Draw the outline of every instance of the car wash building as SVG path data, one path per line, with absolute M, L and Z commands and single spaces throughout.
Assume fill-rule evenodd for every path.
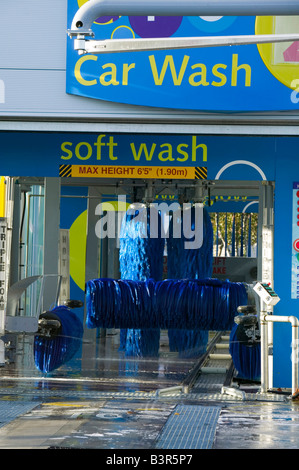
M 169 353 L 195 362 L 205 354 L 207 335 L 220 331 L 229 336 L 239 320 L 249 340 L 233 339 L 247 349 L 247 363 L 235 368 L 233 374 L 261 383 L 262 391 L 297 388 L 297 317 L 299 313 L 299 138 L 298 123 L 299 97 L 298 12 L 290 1 L 284 11 L 271 1 L 266 11 L 256 2 L 243 9 L 219 11 L 212 1 L 208 8 L 190 1 L 170 8 L 172 2 L 147 2 L 138 9 L 134 1 L 121 8 L 116 2 L 87 0 L 14 1 L 2 8 L 3 30 L 0 71 L 1 241 L 1 359 L 3 371 L 18 371 L 18 375 L 51 373 L 58 377 L 71 374 L 103 380 L 105 375 L 98 366 L 100 357 L 111 358 L 120 352 L 126 357 L 161 357 L 161 340 L 166 341 Z M 123 220 L 130 221 L 153 206 L 159 224 L 168 219 L 167 229 L 138 246 L 126 238 Z M 169 237 L 177 213 L 183 214 L 183 206 L 194 211 L 201 231 L 195 248 L 170 244 L 181 237 Z M 56 341 L 59 336 L 66 343 L 58 346 L 59 352 L 46 353 L 45 341 Z M 190 217 L 190 234 L 196 239 L 196 229 Z M 221 309 L 223 290 L 229 311 Z M 166 382 L 157 380 L 155 386 L 163 387 Z M 251 363 L 260 371 L 251 374 Z M 138 211 L 126 216 L 128 207 Z M 147 228 L 148 217 L 139 223 Z M 206 311 L 213 303 L 213 313 Z

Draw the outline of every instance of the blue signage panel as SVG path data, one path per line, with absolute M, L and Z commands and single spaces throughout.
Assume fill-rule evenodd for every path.
M 292 271 L 291 294 L 291 299 L 299 299 L 299 183 L 294 181 L 293 186 L 293 193 L 292 216 Z
M 67 49 L 66 91 L 71 94 L 115 102 L 155 107 L 210 111 L 257 111 L 299 109 L 299 96 L 297 89 L 299 82 L 299 60 L 296 43 L 287 43 L 199 48 L 178 50 L 79 55 L 74 49 L 74 39 L 67 38 Z M 282 32 L 297 32 L 299 20 L 279 17 L 173 17 L 124 17 L 112 16 L 96 18 L 92 28 L 97 40 L 106 39 L 161 37 L 182 37 L 281 33 Z M 68 29 L 76 12 L 88 0 L 68 0 Z
M 72 176 L 112 178 L 166 178 L 193 179 L 197 177 L 202 179 L 251 180 L 275 180 L 277 149 L 278 140 L 293 153 L 298 147 L 297 138 L 263 136 L 227 136 L 171 134 L 167 135 L 158 134 L 89 133 L 9 132 L 0 132 L 0 143 L 1 174 L 7 176 Z

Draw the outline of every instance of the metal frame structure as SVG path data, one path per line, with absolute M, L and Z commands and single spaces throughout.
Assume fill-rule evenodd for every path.
M 220 2 L 216 0 L 207 1 L 203 0 L 188 0 L 181 2 L 170 0 L 146 0 L 141 3 L 136 0 L 131 0 L 124 2 L 117 0 L 90 0 L 81 7 L 74 16 L 71 27 L 67 34 L 74 39 L 74 47 L 79 54 L 90 53 L 102 53 L 156 50 L 191 48 L 252 44 L 295 41 L 299 40 L 299 34 L 236 36 L 180 38 L 155 38 L 120 40 L 86 40 L 86 37 L 93 37 L 92 24 L 96 18 L 106 15 L 121 15 L 144 16 L 148 15 L 165 16 L 194 16 L 199 15 L 212 16 L 216 14 L 224 16 L 235 15 L 239 16 L 260 15 L 299 15 L 299 6 L 297 0 L 289 0 L 283 3 L 278 0 L 271 0 L 265 1 L 254 0 L 248 3 L 241 0 L 224 0 Z
M 220 15 L 227 16 L 234 15 L 238 16 L 253 15 L 267 16 L 272 15 L 299 15 L 299 3 L 295 0 L 288 0 L 284 2 L 277 0 L 270 0 L 245 2 L 241 0 L 209 0 L 188 0 L 181 2 L 170 0 L 146 0 L 141 3 L 136 0 L 128 0 L 125 4 L 117 0 L 90 0 L 81 7 L 74 16 L 71 27 L 68 34 L 71 38 L 75 38 L 74 47 L 78 54 L 136 51 L 204 47 L 253 44 L 292 41 L 298 40 L 299 34 L 269 35 L 265 36 L 257 35 L 250 36 L 218 37 L 132 39 L 128 40 L 86 40 L 86 37 L 93 37 L 92 24 L 96 18 L 106 15 L 129 15 L 140 16 L 153 15 L 188 16 L 203 15 L 207 16 Z M 259 220 L 261 237 L 260 244 L 268 243 L 267 266 L 265 270 L 266 262 L 260 260 L 258 272 L 273 284 L 273 232 L 274 228 L 273 211 L 273 187 L 266 185 L 260 190 L 260 216 Z M 275 319 L 270 315 L 265 315 L 264 305 L 261 300 L 261 315 L 260 319 L 262 332 L 261 344 L 262 354 L 262 364 L 261 393 L 265 392 L 272 386 L 273 374 L 273 355 L 269 354 L 273 347 L 273 321 L 285 322 L 290 319 Z M 297 359 L 298 351 L 293 348 L 292 353 L 293 364 L 292 381 L 292 394 L 298 384 L 298 363 Z M 297 323 L 292 318 L 292 331 L 297 330 Z
M 74 17 L 68 35 L 75 39 L 74 45 L 79 54 L 91 52 L 96 53 L 133 51 L 143 50 L 222 46 L 248 44 L 267 43 L 299 40 L 299 34 L 255 36 L 179 38 L 114 40 L 96 41 L 86 39 L 94 36 L 92 29 L 92 24 L 97 17 L 108 15 L 126 15 L 143 16 L 150 15 L 165 16 L 190 16 L 203 15 L 207 16 L 218 15 L 228 16 L 235 15 L 243 16 L 248 15 L 299 15 L 299 0 L 288 0 L 284 2 L 280 0 L 251 0 L 251 2 L 245 2 L 241 0 L 185 0 L 181 2 L 174 0 L 145 0 L 141 2 L 137 0 L 90 0 L 81 7 Z M 58 243 L 58 212 L 56 208 L 59 204 L 60 192 L 59 179 L 45 178 L 46 210 L 44 224 L 51 219 L 51 225 L 45 231 L 44 245 L 47 249 L 44 266 L 44 275 L 51 274 L 56 271 L 57 257 L 53 255 L 52 247 L 56 254 Z M 273 194 L 269 195 L 269 186 L 266 182 L 259 195 L 264 203 L 259 205 L 262 212 L 266 204 L 270 214 L 267 220 L 262 220 L 263 227 L 269 227 L 273 234 L 273 205 L 269 206 L 268 202 L 273 204 Z M 268 391 L 269 380 L 263 372 L 262 385 L 262 392 Z M 101 198 L 100 189 L 90 186 L 89 195 Z M 89 198 L 88 214 L 94 214 L 95 199 Z M 266 348 L 265 357 L 268 357 L 269 343 L 265 333 L 263 341 L 262 349 Z M 261 321 L 271 323 L 275 321 L 272 316 L 266 314 L 261 315 Z M 88 233 L 89 241 L 95 236 L 91 229 Z M 263 369 L 268 376 L 268 365 L 263 362 Z M 88 226 L 94 227 L 93 219 L 88 219 Z M 294 373 L 298 380 L 298 368 Z M 94 255 L 90 260 L 96 263 Z M 285 320 L 276 321 L 290 321 L 287 316 Z M 294 357 L 294 363 L 298 366 Z
M 61 186 L 88 186 L 87 203 L 86 261 L 85 280 L 98 277 L 99 267 L 99 259 L 95 254 L 99 252 L 99 240 L 95 232 L 95 227 L 98 220 L 96 209 L 97 205 L 102 202 L 103 195 L 121 195 L 125 194 L 133 198 L 135 192 L 138 200 L 148 201 L 160 194 L 166 194 L 170 191 L 175 192 L 178 197 L 190 200 L 200 196 L 204 200 L 208 195 L 215 196 L 233 196 L 244 195 L 260 199 L 259 218 L 268 211 L 273 212 L 273 207 L 264 207 L 264 203 L 268 205 L 273 203 L 273 198 L 264 198 L 264 193 L 273 190 L 273 183 L 265 181 L 234 181 L 224 180 L 188 182 L 178 181 L 167 182 L 158 180 L 154 183 L 150 180 L 146 181 L 116 180 L 96 179 L 92 181 L 86 178 L 66 179 L 62 181 L 58 178 L 42 178 L 38 179 L 27 177 L 23 177 L 18 180 L 21 185 L 28 187 L 32 184 L 43 185 L 45 189 L 44 200 L 44 216 L 43 269 L 42 276 L 47 278 L 47 287 L 44 291 L 43 308 L 47 309 L 57 296 L 57 284 L 59 245 L 60 198 L 64 197 L 61 193 Z M 118 274 L 118 255 L 116 249 L 116 240 L 105 238 L 102 242 L 102 248 L 101 253 L 103 269 L 103 277 L 117 278 Z M 96 331 L 86 329 L 84 333 L 83 353 L 82 358 L 84 363 L 84 357 L 96 357 Z M 18 270 L 19 260 L 15 257 L 10 267 L 15 274 Z M 19 230 L 18 224 L 14 224 L 13 237 L 17 237 Z M 21 214 L 17 211 L 14 215 L 14 219 L 18 219 Z M 262 237 L 258 240 L 260 253 Z M 259 225 L 259 232 L 261 233 L 263 223 Z M 18 201 L 16 196 L 14 201 L 17 208 Z M 14 321 L 17 326 L 18 317 Z M 30 315 L 34 315 L 34 311 Z

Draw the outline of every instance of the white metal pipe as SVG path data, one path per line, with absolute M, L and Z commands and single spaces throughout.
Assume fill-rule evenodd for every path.
M 270 389 L 273 388 L 273 322 L 268 322 L 268 329 L 267 327 L 268 335 L 268 383 Z M 270 355 L 269 351 L 271 347 L 271 353 Z
M 258 15 L 262 16 L 293 15 L 299 15 L 299 4 L 298 0 L 257 0 L 251 0 L 247 2 L 243 0 L 141 0 L 90 0 L 83 5 L 78 11 L 74 17 L 72 24 L 71 29 L 90 29 L 95 19 L 101 16 L 111 16 L 115 15 L 122 16 L 185 16 L 254 16 Z
M 261 314 L 260 322 L 261 344 L 261 393 L 265 393 L 268 391 L 269 387 L 269 383 L 268 362 L 268 325 L 264 318 L 266 314 L 262 315 Z
M 83 49 L 88 53 L 97 53 L 132 52 L 132 50 L 141 51 L 161 50 L 176 49 L 210 47 L 228 46 L 235 45 L 243 45 L 269 43 L 299 41 L 299 34 L 294 33 L 292 34 L 272 34 L 254 35 L 226 36 L 188 37 L 152 38 L 118 39 L 99 40 L 93 40 L 75 39 L 74 45 L 77 50 Z
M 299 336 L 298 333 L 299 321 L 297 317 L 293 316 L 264 315 L 261 315 L 261 328 L 263 322 L 263 327 L 267 332 L 267 322 L 271 322 L 290 323 L 292 327 L 292 357 L 291 355 L 292 363 L 292 394 L 295 394 L 298 390 L 298 340 Z M 262 337 L 262 330 L 261 333 L 261 353 L 265 347 L 268 347 L 268 341 L 263 341 L 266 339 Z M 266 368 L 266 363 L 268 363 L 268 357 L 265 358 L 263 353 L 261 358 L 262 364 L 262 369 Z M 261 373 L 261 382 L 263 378 L 265 383 L 261 385 L 262 391 L 265 391 L 266 386 L 267 382 Z
M 273 322 L 277 322 L 292 323 L 290 324 L 294 327 L 298 327 L 299 325 L 299 321 L 297 317 L 293 316 L 266 315 L 265 315 L 264 319 L 267 321 Z

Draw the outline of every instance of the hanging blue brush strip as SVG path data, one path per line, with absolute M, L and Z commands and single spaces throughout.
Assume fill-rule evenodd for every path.
M 161 221 L 161 217 L 157 210 L 152 207 L 150 208 L 144 205 L 138 204 L 129 208 L 122 222 L 120 236 L 120 246 L 119 257 L 121 278 L 136 281 L 145 281 L 151 278 L 157 280 L 162 279 L 163 267 L 163 256 L 165 240 L 162 236 Z M 124 350 L 127 356 L 157 356 L 159 351 L 160 333 L 160 329 L 146 329 L 136 330 L 131 327 L 126 331 L 121 330 L 120 335 L 120 350 Z
M 81 320 L 68 307 L 62 306 L 58 306 L 49 312 L 51 318 L 57 319 L 60 323 L 61 327 L 57 335 L 53 336 L 35 335 L 34 342 L 34 359 L 37 369 L 43 373 L 48 373 L 53 371 L 69 361 L 74 356 L 81 346 L 83 334 L 83 328 Z
M 184 234 L 183 219 L 184 215 L 183 211 L 174 213 L 169 226 L 169 236 L 167 240 L 167 262 L 168 278 L 173 279 L 204 279 L 212 276 L 213 255 L 213 228 L 208 211 L 203 207 L 203 242 L 201 247 L 193 249 L 188 247 L 188 243 L 194 241 L 194 237 L 189 239 Z M 193 205 L 191 209 L 191 230 L 195 232 L 195 209 Z M 178 225 L 180 228 L 180 237 L 177 237 L 178 231 Z
M 241 325 L 234 324 L 234 325 L 231 331 L 230 338 L 229 351 L 232 357 L 233 362 L 235 367 L 238 373 L 237 377 L 244 379 L 255 381 L 259 381 L 261 374 L 261 349 L 260 342 L 256 342 L 250 345 L 240 342 L 237 335 L 238 329 Z
M 196 249 L 186 249 L 186 242 L 189 242 L 184 235 L 183 217 L 185 213 L 174 213 L 170 223 L 169 236 L 167 240 L 167 260 L 168 278 L 173 279 L 204 279 L 212 277 L 213 261 L 213 229 L 209 214 L 205 207 L 203 210 L 203 243 L 201 247 Z M 168 331 L 169 345 L 171 351 L 179 351 L 181 355 L 201 355 L 206 348 L 208 341 L 208 331 L 177 330 L 172 329 Z M 195 207 L 191 207 L 191 230 L 195 232 Z M 181 232 L 181 238 L 175 238 L 177 224 L 180 224 Z
M 246 303 L 247 299 L 246 289 L 242 283 L 232 283 L 228 281 L 222 281 L 215 279 L 195 280 L 135 281 L 127 280 L 95 279 L 87 282 L 86 287 L 87 327 L 92 328 L 163 329 L 215 330 L 219 331 L 231 329 L 238 306 Z
M 120 238 L 120 249 L 119 256 L 121 279 L 142 280 L 151 279 L 159 280 L 162 278 L 163 268 L 163 256 L 165 240 L 162 236 L 161 221 L 161 217 L 154 207 L 142 207 L 137 206 L 137 209 L 128 210 L 124 217 L 121 225 Z M 157 227 L 151 227 L 155 219 L 157 222 Z M 154 238 L 150 235 L 156 235 Z

